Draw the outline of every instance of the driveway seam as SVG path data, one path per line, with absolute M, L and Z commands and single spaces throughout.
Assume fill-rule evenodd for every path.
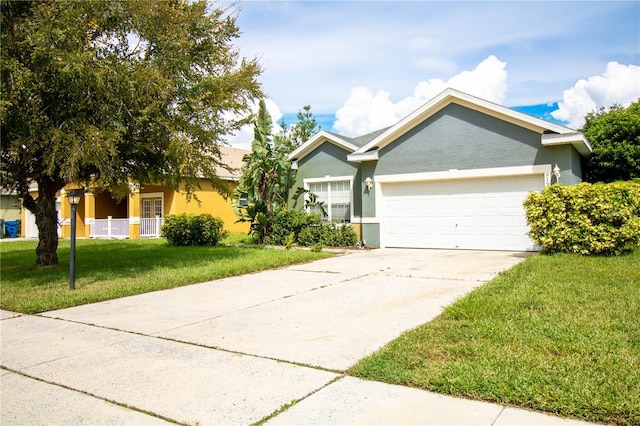
M 287 411 L 292 407 L 315 394 L 342 379 L 348 375 L 342 374 L 336 377 L 317 389 L 313 390 L 305 396 L 293 400 L 289 403 L 283 405 L 268 415 L 264 417 L 256 422 L 251 424 L 251 426 L 260 426 L 270 420 L 275 418 L 279 415 Z
M 34 376 L 27 374 L 24 372 L 12 369 L 3 365 L 0 365 L 0 369 L 37 381 L 65 389 L 98 399 L 106 402 L 112 404 L 163 420 L 172 423 L 185 426 L 189 425 L 179 421 L 150 411 L 137 408 L 137 407 L 122 403 L 85 391 L 68 386 L 63 384 L 50 381 Z
M 345 374 L 344 370 L 337 370 L 314 365 L 255 354 L 227 349 L 220 347 L 200 344 L 159 335 L 157 333 L 151 334 L 146 334 L 139 332 L 128 330 L 119 329 L 114 327 L 103 326 L 94 324 L 88 324 L 83 322 L 60 318 L 48 317 L 43 318 L 51 319 L 92 327 L 129 334 L 139 337 L 146 337 L 170 342 L 219 351 L 231 354 L 246 356 L 259 359 L 263 359 L 280 363 L 284 363 L 301 367 L 338 374 Z M 80 352 L 85 353 L 91 352 L 97 349 L 101 349 L 122 343 L 131 339 L 122 339 L 124 340 L 97 348 Z M 79 353 L 74 354 L 46 361 L 27 367 L 28 368 L 44 364 L 61 359 L 72 357 Z

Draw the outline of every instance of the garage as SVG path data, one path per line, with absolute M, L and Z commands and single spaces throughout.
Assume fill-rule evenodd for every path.
M 382 244 L 387 247 L 500 250 L 530 251 L 538 249 L 529 238 L 524 209 L 522 203 L 530 191 L 544 189 L 544 175 L 537 175 L 523 176 L 507 176 L 484 178 L 384 183 L 380 186 L 382 198 Z

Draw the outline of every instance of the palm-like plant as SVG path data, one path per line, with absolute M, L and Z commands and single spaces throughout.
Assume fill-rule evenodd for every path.
M 269 233 L 275 215 L 281 208 L 286 208 L 289 192 L 295 181 L 295 170 L 291 170 L 291 165 L 286 154 L 275 150 L 272 135 L 273 121 L 267 110 L 265 101 L 261 98 L 258 113 L 254 127 L 254 139 L 252 143 L 252 152 L 244 157 L 245 162 L 233 202 L 235 212 L 241 222 L 251 222 L 251 231 L 261 244 Z

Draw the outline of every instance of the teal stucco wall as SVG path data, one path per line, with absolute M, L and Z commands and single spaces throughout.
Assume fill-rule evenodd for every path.
M 366 240 L 367 246 L 376 247 L 380 245 L 380 225 L 376 218 L 376 190 L 366 190 L 363 181 L 367 176 L 376 180 L 376 176 L 447 171 L 451 169 L 466 170 L 551 164 L 552 169 L 557 163 L 561 170 L 560 182 L 569 185 L 582 181 L 584 159 L 572 145 L 542 146 L 540 133 L 525 128 L 461 105 L 452 103 L 379 150 L 378 160 L 353 163 L 346 160 L 349 152 L 328 142 L 323 144 L 299 161 L 296 186 L 303 186 L 304 178 L 319 178 L 329 176 L 354 176 L 353 197 L 353 219 L 362 221 L 361 230 L 362 239 Z

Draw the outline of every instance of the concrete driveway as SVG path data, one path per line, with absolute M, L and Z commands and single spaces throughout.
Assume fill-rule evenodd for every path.
M 430 416 L 438 415 L 434 406 L 415 403 L 427 394 L 443 410 L 442 417 L 457 423 L 491 424 L 514 413 L 500 406 L 445 397 L 411 389 L 408 396 L 391 390 L 404 388 L 367 382 L 343 376 L 344 370 L 405 331 L 433 319 L 447 305 L 526 257 L 526 253 L 466 251 L 384 249 L 358 252 L 316 262 L 274 270 L 30 316 L 2 312 L 1 331 L 2 397 L 1 424 L 150 424 L 168 421 L 190 424 L 250 424 L 265 418 L 293 401 L 302 401 L 270 421 L 289 423 L 375 423 L 375 418 L 401 421 L 407 410 L 385 411 L 387 417 L 376 417 L 375 395 L 401 408 L 406 398 Z M 374 390 L 364 405 L 355 403 L 338 411 L 323 406 L 354 393 L 354 386 L 366 395 Z M 455 408 L 445 408 L 449 399 Z

